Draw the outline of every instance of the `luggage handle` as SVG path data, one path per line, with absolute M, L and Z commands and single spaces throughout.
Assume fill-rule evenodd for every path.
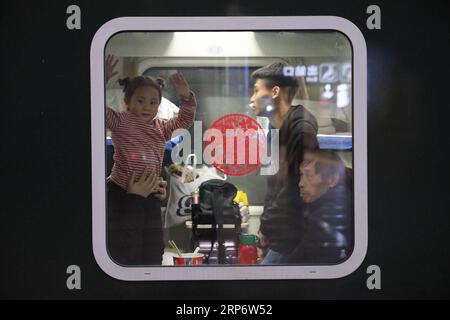
M 224 242 L 223 225 L 224 221 L 223 212 L 223 190 L 219 189 L 214 189 L 214 199 L 216 200 L 213 204 L 213 214 L 215 218 L 217 226 L 217 231 L 216 229 L 217 234 L 218 248 L 218 264 L 225 264 L 225 249 Z

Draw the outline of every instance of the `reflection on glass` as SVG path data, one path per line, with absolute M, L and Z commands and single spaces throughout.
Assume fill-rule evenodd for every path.
M 217 264 L 236 265 L 253 263 L 263 265 L 286 264 L 337 264 L 347 259 L 353 249 L 352 112 L 352 50 L 347 38 L 337 32 L 127 32 L 114 35 L 107 44 L 105 62 L 117 75 L 107 78 L 106 89 L 107 117 L 107 222 L 108 251 L 113 260 L 122 265 L 212 265 Z M 188 128 L 191 150 L 183 150 L 183 157 L 193 152 L 199 140 L 193 121 L 199 121 L 202 136 L 218 118 L 232 114 L 242 114 L 254 118 L 262 127 L 268 143 L 273 140 L 272 131 L 279 136 L 279 170 L 268 176 L 257 170 L 242 176 L 225 175 L 213 166 L 205 164 L 203 157 L 189 157 L 189 163 L 173 163 L 172 153 L 187 137 L 171 136 L 176 128 Z M 152 78 L 154 83 L 143 82 L 132 90 L 124 85 L 123 78 L 136 79 L 141 76 Z M 183 91 L 184 82 L 173 81 L 174 74 L 182 74 L 193 97 Z M 167 196 L 161 194 L 158 177 L 168 182 Z M 142 185 L 152 189 L 147 197 L 142 195 Z M 137 192 L 130 192 L 130 187 L 138 188 Z M 121 177 L 121 170 L 128 172 Z

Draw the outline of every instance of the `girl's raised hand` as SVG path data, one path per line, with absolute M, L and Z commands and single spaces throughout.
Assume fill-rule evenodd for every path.
M 113 77 L 118 74 L 118 72 L 114 70 L 119 60 L 117 59 L 115 59 L 114 55 L 108 54 L 107 58 L 105 62 L 105 79 L 107 83 L 112 77 Z
M 180 72 L 178 72 L 169 77 L 169 78 L 176 91 L 179 96 L 183 98 L 188 99 L 190 98 L 191 91 L 188 83 L 184 77 Z

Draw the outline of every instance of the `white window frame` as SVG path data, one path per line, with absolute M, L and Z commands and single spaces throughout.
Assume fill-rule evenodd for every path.
M 365 40 L 360 30 L 351 22 L 343 18 L 334 16 L 266 16 L 262 17 L 127 17 L 114 19 L 104 24 L 97 32 L 92 40 L 90 57 L 91 61 L 91 104 L 92 180 L 92 236 L 94 256 L 101 269 L 109 275 L 117 279 L 138 281 L 147 280 L 233 280 L 256 279 L 323 279 L 344 277 L 356 270 L 362 263 L 366 254 L 368 241 L 367 204 L 367 53 Z M 105 47 L 110 37 L 121 31 L 151 31 L 250 31 L 267 30 L 279 31 L 283 30 L 300 31 L 325 30 L 338 31 L 347 36 L 353 48 L 353 102 L 354 124 L 353 130 L 354 174 L 354 248 L 350 257 L 341 264 L 312 266 L 300 265 L 258 266 L 225 266 L 221 265 L 207 266 L 162 266 L 132 267 L 117 265 L 107 253 L 106 232 L 105 121 L 105 90 L 104 71 Z

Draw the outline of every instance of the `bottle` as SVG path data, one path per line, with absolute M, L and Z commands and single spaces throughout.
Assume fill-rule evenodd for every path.
M 256 264 L 257 260 L 257 249 L 256 245 L 257 241 L 257 236 L 252 234 L 241 234 L 240 237 L 240 241 L 238 257 L 239 264 Z
M 242 205 L 243 203 L 242 218 L 243 218 L 242 221 L 244 222 L 248 222 L 249 218 L 249 203 L 247 193 L 243 191 L 242 194 Z
M 247 194 L 244 191 L 240 190 L 239 189 L 234 199 L 234 202 L 238 204 L 243 224 L 244 222 L 245 224 L 248 220 L 249 216 L 249 211 L 248 204 L 249 206 Z

